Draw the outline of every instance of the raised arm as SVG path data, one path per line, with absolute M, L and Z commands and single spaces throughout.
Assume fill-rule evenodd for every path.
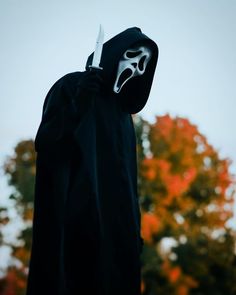
M 74 131 L 81 123 L 87 112 L 91 107 L 96 94 L 100 91 L 102 80 L 101 76 L 96 72 L 92 71 L 78 72 L 69 74 L 63 77 L 56 82 L 49 91 L 45 99 L 41 122 L 35 138 L 35 151 L 40 151 L 55 152 L 62 149 L 68 149 L 73 142 L 73 135 Z

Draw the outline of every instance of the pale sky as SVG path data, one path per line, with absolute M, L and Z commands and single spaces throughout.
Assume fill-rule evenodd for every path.
M 130 1 L 126 0 L 114 1 L 89 1 L 43 0 L 39 1 L 31 0 L 0 0 L 0 106 L 0 134 L 1 142 L 0 157 L 1 165 L 5 156 L 12 153 L 13 147 L 21 140 L 35 137 L 41 118 L 43 101 L 49 89 L 58 78 L 70 72 L 83 70 L 88 56 L 94 49 L 99 24 L 102 23 L 105 33 L 105 41 L 127 28 L 135 26 L 140 27 L 144 33 L 153 39 L 158 45 L 160 53 L 153 86 L 148 102 L 145 107 L 139 114 L 152 122 L 155 115 L 162 115 L 168 112 L 173 115 L 184 116 L 199 127 L 200 132 L 207 136 L 209 141 L 220 153 L 224 157 L 229 157 L 235 161 L 230 171 L 236 174 L 236 138 L 235 134 L 236 120 L 235 112 L 236 106 L 235 74 L 236 64 L 236 0 L 179 0 L 174 1 L 162 0 Z M 1 195 L 0 199 L 7 195 L 6 186 L 3 179 L 0 184 Z

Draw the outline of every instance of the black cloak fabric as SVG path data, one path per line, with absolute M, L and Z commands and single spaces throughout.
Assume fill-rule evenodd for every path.
M 140 295 L 140 256 L 142 248 L 142 239 L 140 233 L 140 212 L 137 189 L 136 138 L 131 114 L 139 112 L 144 106 L 148 98 L 151 87 L 158 56 L 158 49 L 156 43 L 143 34 L 139 28 L 133 27 L 115 36 L 104 44 L 101 63 L 104 83 L 101 93 L 94 98 L 89 108 L 84 113 L 75 107 L 74 100 L 78 82 L 86 72 L 73 72 L 62 77 L 51 87 L 44 101 L 42 119 L 35 138 L 35 149 L 37 153 L 32 246 L 26 295 L 78 295 L 82 294 L 105 295 Z M 137 44 L 148 44 L 152 49 L 152 57 L 148 64 L 144 75 L 130 79 L 118 95 L 112 91 L 119 60 L 124 51 Z M 86 65 L 86 71 L 91 63 L 92 55 L 90 55 Z

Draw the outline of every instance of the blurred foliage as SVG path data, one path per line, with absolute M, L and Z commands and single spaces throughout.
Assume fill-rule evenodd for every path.
M 145 241 L 144 250 L 142 254 L 142 290 L 144 295 L 159 294 L 183 295 L 192 294 L 236 294 L 235 284 L 236 280 L 235 232 L 227 227 L 227 222 L 233 215 L 234 189 L 235 181 L 229 171 L 229 167 L 231 163 L 229 159 L 221 159 L 217 151 L 208 143 L 206 138 L 198 130 L 196 126 L 190 123 L 187 119 L 178 117 L 172 118 L 168 115 L 155 117 L 153 125 L 137 116 L 134 117 L 138 145 L 139 173 L 138 178 L 140 202 L 142 213 L 142 235 Z
M 199 295 L 203 294 L 226 295 L 236 294 L 235 283 L 236 279 L 235 232 L 227 227 L 227 221 L 233 216 L 234 180 L 229 171 L 230 159 L 220 159 L 219 153 L 208 143 L 206 138 L 186 119 L 177 117 L 172 119 L 169 115 L 158 116 L 153 124 L 144 120 L 139 116 L 133 115 L 136 130 L 138 161 L 138 185 L 140 205 L 142 213 L 142 236 L 145 242 L 141 257 L 142 263 L 142 282 L 141 287 L 143 295 Z M 6 276 L 0 279 L 0 295 L 23 295 L 25 290 L 31 246 L 34 191 L 34 186 L 36 167 L 36 154 L 34 150 L 34 141 L 28 140 L 19 142 L 15 148 L 15 153 L 4 162 L 4 171 L 8 177 L 9 183 L 15 190 L 9 198 L 15 202 L 15 206 L 25 225 L 18 237 L 21 245 L 12 245 L 12 257 L 16 258 L 19 266 L 9 266 L 6 272 Z M 6 208 L 1 208 L 0 213 L 0 227 L 4 226 L 10 222 Z M 0 246 L 4 244 L 4 239 L 0 234 Z
M 17 263 L 8 266 L 6 272 L 6 276 L 0 279 L 0 295 L 24 295 L 25 291 L 27 278 L 32 239 L 32 226 L 33 212 L 34 190 L 36 167 L 36 154 L 34 148 L 34 144 L 33 140 L 25 140 L 18 143 L 15 147 L 14 154 L 6 159 L 3 167 L 8 179 L 8 184 L 14 188 L 14 190 L 9 197 L 10 200 L 14 202 L 14 206 L 25 225 L 18 236 L 19 245 L 5 243 L 9 246 L 11 246 L 12 254 L 11 254 Z M 5 218 L 10 224 L 11 220 L 10 217 L 6 216 Z M 2 220 L 0 220 L 0 228 L 2 225 Z M 3 239 L 2 245 L 4 245 L 4 238 Z

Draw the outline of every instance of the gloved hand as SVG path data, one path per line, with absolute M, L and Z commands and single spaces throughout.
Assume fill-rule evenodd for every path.
M 86 71 L 80 79 L 77 84 L 77 90 L 76 94 L 74 98 L 74 102 L 79 113 L 83 114 L 90 108 L 93 101 L 100 91 L 103 83 L 103 80 L 101 70 L 91 69 L 93 70 Z

